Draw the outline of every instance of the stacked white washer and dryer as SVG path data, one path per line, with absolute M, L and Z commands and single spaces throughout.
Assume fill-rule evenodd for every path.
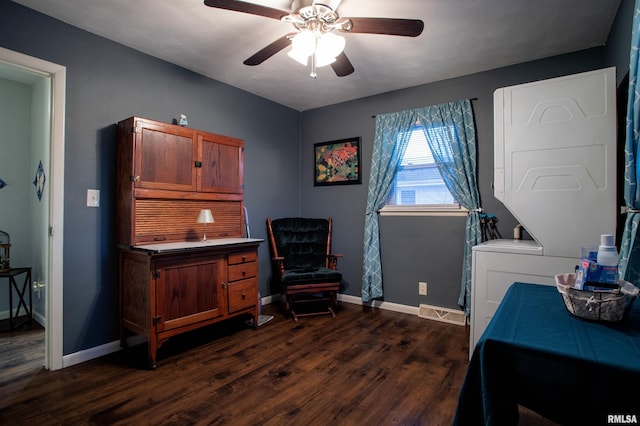
M 546 285 L 555 285 L 554 275 L 574 271 L 581 254 L 581 247 L 599 245 L 601 234 L 616 234 L 616 84 L 615 67 L 573 75 L 497 89 L 494 94 L 494 196 L 503 203 L 533 239 L 529 240 L 500 239 L 488 241 L 473 248 L 470 355 L 510 285 L 515 281 Z

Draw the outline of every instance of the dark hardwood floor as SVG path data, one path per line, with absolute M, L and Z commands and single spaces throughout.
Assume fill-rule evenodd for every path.
M 25 358 L 38 358 L 18 342 L 11 350 L 6 333 L 0 336 L 0 424 L 22 425 L 77 424 L 111 425 L 115 424 L 158 425 L 210 424 L 215 425 L 447 425 L 452 423 L 458 395 L 467 368 L 468 328 L 432 321 L 405 314 L 342 303 L 334 320 L 329 316 L 301 318 L 297 323 L 282 316 L 277 305 L 266 306 L 263 313 L 275 315 L 274 319 L 256 330 L 247 327 L 243 319 L 232 319 L 170 340 L 159 350 L 157 370 L 146 369 L 146 345 L 141 345 L 57 371 L 47 371 L 42 368 L 42 357 L 34 364 Z M 15 341 L 44 340 L 44 332 L 36 330 L 25 333 Z M 551 424 L 525 411 L 521 424 Z
M 44 364 L 45 337 L 44 328 L 35 321 L 28 323 L 23 323 L 13 331 L 7 331 L 9 328 L 8 319 L 0 320 L 0 395 L 8 395 L 11 383 L 20 381 L 38 373 L 42 368 Z M 3 402 L 0 402 L 0 407 L 2 407 Z

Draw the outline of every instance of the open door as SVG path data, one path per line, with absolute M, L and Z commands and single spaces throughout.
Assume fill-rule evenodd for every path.
M 65 101 L 66 67 L 6 49 L 0 47 L 0 62 L 28 72 L 42 75 L 50 80 L 50 89 L 49 105 L 42 106 L 42 111 L 47 111 L 50 118 L 48 133 L 49 145 L 46 149 L 49 159 L 49 171 L 46 175 L 49 200 L 45 216 L 45 230 L 44 243 L 48 247 L 43 252 L 46 260 L 44 276 L 46 281 L 40 284 L 44 286 L 46 327 L 45 348 L 45 367 L 52 370 L 63 369 L 62 327 L 63 257 L 64 155 Z

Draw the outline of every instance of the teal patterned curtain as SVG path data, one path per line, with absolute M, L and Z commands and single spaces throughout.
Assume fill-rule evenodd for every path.
M 451 193 L 462 206 L 469 210 L 466 222 L 461 288 L 458 304 L 463 308 L 466 315 L 470 315 L 470 302 L 472 255 L 472 247 L 482 242 L 482 235 L 480 223 L 480 202 L 476 179 L 476 137 L 471 104 L 469 100 L 463 100 L 419 109 L 418 115 L 433 156 L 445 184 Z
M 470 101 L 466 100 L 377 116 L 365 222 L 362 292 L 362 300 L 366 302 L 383 296 L 379 236 L 378 211 L 385 203 L 398 166 L 407 147 L 412 127 L 418 120 L 425 130 L 425 134 L 445 184 L 461 205 L 470 210 L 467 220 L 461 294 L 458 302 L 469 315 L 471 275 L 471 248 L 482 241 L 479 214 L 480 207 L 476 181 L 476 162 L 475 129 Z
M 640 0 L 636 0 L 631 44 L 629 80 L 629 89 L 626 131 L 625 154 L 624 194 L 626 207 L 628 211 L 621 244 L 619 268 L 619 277 L 640 287 L 640 239 L 638 239 L 638 229 L 640 222 L 640 189 L 638 185 L 640 178 L 640 163 L 638 163 L 640 130 L 640 76 L 638 72 L 640 65 Z
M 416 120 L 415 114 L 411 111 L 386 114 L 376 116 L 375 133 L 365 219 L 362 289 L 361 297 L 364 303 L 383 296 L 382 283 L 382 272 L 380 254 L 378 210 L 384 205 L 399 163 L 400 163 L 409 141 L 410 131 Z

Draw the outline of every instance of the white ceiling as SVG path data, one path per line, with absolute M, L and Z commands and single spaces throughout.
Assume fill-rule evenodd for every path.
M 346 53 L 355 69 L 354 74 L 338 78 L 330 67 L 319 68 L 317 80 L 310 79 L 308 69 L 289 58 L 285 49 L 258 66 L 245 66 L 243 61 L 276 39 L 292 31 L 291 24 L 259 16 L 207 7 L 201 0 L 13 0 L 18 3 L 88 31 L 212 78 L 300 111 L 541 58 L 604 45 L 621 0 L 343 0 L 338 9 L 340 17 L 382 17 L 422 19 L 426 25 L 423 33 L 417 38 L 366 34 L 346 34 Z M 251 0 L 256 3 L 290 11 L 291 0 Z

